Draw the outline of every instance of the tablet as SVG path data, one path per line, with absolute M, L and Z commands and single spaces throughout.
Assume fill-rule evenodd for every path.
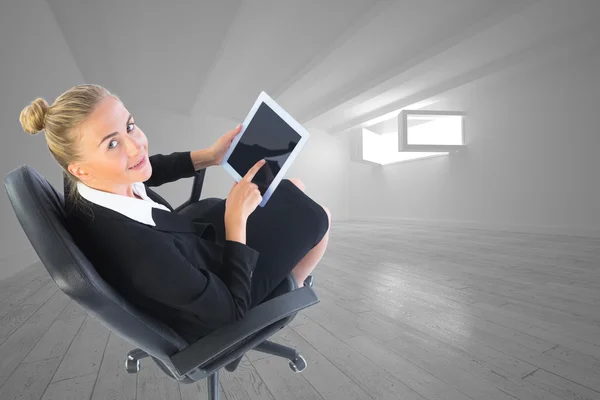
M 240 132 L 233 141 L 229 149 L 224 156 L 221 164 L 232 176 L 238 183 L 246 174 L 250 168 L 263 158 L 267 161 L 253 178 L 252 182 L 257 184 L 262 196 L 262 200 L 259 206 L 264 207 L 309 138 L 309 133 L 287 112 L 262 90 L 244 121 Z

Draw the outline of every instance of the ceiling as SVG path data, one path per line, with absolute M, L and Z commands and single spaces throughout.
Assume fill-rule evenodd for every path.
M 86 82 L 102 84 L 136 106 L 167 110 L 182 115 L 205 113 L 242 121 L 260 91 L 264 90 L 301 123 L 333 133 L 344 132 L 382 115 L 427 99 L 433 96 L 536 56 L 540 50 L 560 45 L 560 39 L 588 31 L 600 17 L 600 0 L 399 0 L 395 1 L 355 0 L 174 0 L 170 1 L 146 0 L 47 0 Z

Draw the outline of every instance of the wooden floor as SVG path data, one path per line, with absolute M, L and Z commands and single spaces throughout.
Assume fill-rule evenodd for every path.
M 600 239 L 419 226 L 396 223 L 337 222 L 332 226 L 329 250 L 315 272 L 315 289 L 322 302 L 300 313 L 292 323 L 271 339 L 277 342 L 295 346 L 307 360 L 308 368 L 300 375 L 291 371 L 286 360 L 254 352 L 248 353 L 236 373 L 221 372 L 222 399 L 370 399 L 519 400 L 600 399 Z M 206 398 L 206 384 L 180 385 L 165 377 L 153 363 L 143 359 L 141 373 L 129 376 L 124 370 L 125 353 L 133 347 L 106 329 L 61 292 L 42 266 L 37 264 L 0 283 L 0 399 L 138 399 L 185 400 Z

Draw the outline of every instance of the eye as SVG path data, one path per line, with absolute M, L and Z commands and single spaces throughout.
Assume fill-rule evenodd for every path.
M 109 142 L 108 149 L 110 150 L 115 148 L 117 143 L 118 143 L 117 140 L 114 139 Z M 131 130 L 129 130 L 129 126 L 134 125 L 135 125 L 135 122 L 131 122 L 127 124 L 128 129 L 127 130 L 128 133 L 132 131 L 135 128 L 131 128 Z M 111 144 L 115 143 L 114 144 L 114 145 Z

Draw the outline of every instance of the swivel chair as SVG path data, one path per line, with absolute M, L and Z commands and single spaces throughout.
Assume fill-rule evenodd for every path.
M 188 384 L 208 377 L 208 396 L 210 400 L 219 400 L 219 370 L 224 367 L 233 373 L 246 352 L 253 350 L 289 359 L 289 367 L 295 372 L 301 372 L 306 366 L 306 362 L 297 350 L 266 340 L 290 323 L 299 311 L 318 303 L 319 299 L 313 291 L 312 277 L 308 278 L 300 288 L 291 273 L 262 303 L 247 311 L 243 319 L 223 326 L 190 344 L 167 325 L 136 307 L 104 281 L 74 241 L 65 224 L 64 194 L 56 191 L 43 176 L 30 166 L 24 164 L 5 175 L 5 187 L 11 204 L 22 228 L 45 268 L 61 290 L 106 327 L 136 347 L 125 356 L 124 365 L 129 374 L 140 372 L 140 359 L 151 358 L 171 379 Z M 208 207 L 216 198 L 199 200 L 206 170 L 200 170 L 195 175 L 190 198 L 173 212 L 185 212 L 186 207 L 199 201 Z

